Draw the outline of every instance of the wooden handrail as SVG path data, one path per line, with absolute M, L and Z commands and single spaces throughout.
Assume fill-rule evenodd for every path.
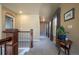
M 6 29 L 2 32 L 5 34 L 5 37 L 10 37 L 10 40 L 9 40 L 4 43 L 5 55 L 17 55 L 18 53 L 18 29 Z M 10 48 L 10 52 L 9 50 Z M 6 40 L 7 40 L 7 39 L 6 38 Z
M 25 32 L 29 33 L 31 31 L 17 31 L 20 32 Z
M 12 40 L 12 38 L 11 40 L 12 36 L 8 36 L 3 39 L 0 39 L 0 45 L 1 45 Z
M 10 32 L 6 31 L 4 31 L 2 32 L 6 34 L 4 39 L 1 39 L 0 42 L 0 46 L 4 45 L 5 52 L 5 56 L 7 54 L 6 50 L 7 52 L 6 45 L 9 46 L 9 45 L 6 44 L 9 42 L 13 42 L 13 40 L 15 40 L 14 36 L 15 38 L 16 36 L 17 35 L 13 35 L 13 34 L 17 34 L 13 31 L 8 31 Z M 33 29 L 29 30 L 31 31 L 16 31 L 19 33 L 30 33 L 30 38 L 31 36 L 30 41 L 30 48 L 34 47 L 33 46 Z M 15 42 L 14 43 L 14 45 L 10 45 L 13 46 L 17 43 Z M 12 51 L 15 52 L 13 49 L 12 47 Z M 10 33 L 14 33 L 12 34 Z M 13 52 L 12 54 L 14 54 Z M 10 35 L 9 36 L 9 34 L 10 34 Z
M 31 31 L 19 31 L 17 32 L 24 33 L 30 33 L 30 38 L 31 36 L 30 41 L 30 48 L 34 47 L 33 46 L 33 29 L 29 30 Z
M 12 40 L 12 35 L 8 36 L 7 35 L 4 39 L 0 39 L 0 43 L 1 51 L 1 56 L 2 54 L 2 45 L 4 45 L 5 53 L 6 56 L 6 44 Z

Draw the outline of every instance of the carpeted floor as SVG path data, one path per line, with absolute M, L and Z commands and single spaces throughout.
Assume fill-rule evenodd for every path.
M 27 47 L 29 42 L 23 42 L 25 41 L 19 42 L 19 51 L 20 55 L 57 55 L 58 53 L 57 49 L 54 43 L 51 41 L 46 37 L 40 37 L 40 41 L 34 42 L 34 47 L 30 49 L 28 48 Z M 78 52 L 79 48 L 78 50 L 78 46 L 75 45 L 75 44 L 74 42 L 71 48 L 71 53 L 69 54 L 74 55 L 79 55 L 79 51 Z M 61 55 L 64 55 L 63 51 L 62 53 L 61 51 Z M 22 44 L 22 45 L 21 46 L 21 44 Z
M 57 50 L 55 46 L 48 38 L 44 37 L 40 37 L 40 41 L 35 43 L 33 48 L 31 49 L 30 50 L 27 54 L 28 55 L 57 55 Z
M 35 43 L 33 48 L 31 49 L 30 50 L 27 54 L 28 55 L 57 55 L 58 53 L 57 49 L 54 43 L 49 40 L 48 38 L 44 37 L 40 37 L 40 41 Z M 79 55 L 79 51 L 77 50 L 79 50 L 77 46 L 76 46 L 74 42 L 73 43 L 70 51 L 70 55 Z M 61 51 L 61 55 L 64 55 L 64 53 L 65 52 Z M 26 53 L 25 54 L 26 56 Z

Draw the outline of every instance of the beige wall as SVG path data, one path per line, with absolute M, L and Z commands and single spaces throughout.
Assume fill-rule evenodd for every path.
M 13 27 L 23 31 L 29 31 L 31 29 L 35 30 L 34 31 L 34 39 L 37 40 L 39 39 L 40 33 L 40 26 L 39 15 L 18 15 L 14 12 L 7 8 L 1 5 L 0 6 L 0 37 L 1 39 L 1 35 L 3 38 L 4 34 L 2 35 L 2 31 L 5 30 L 5 15 L 9 15 L 14 17 L 13 24 L 15 25 Z
M 15 29 L 15 22 L 16 14 L 12 11 L 5 7 L 1 5 L 0 6 L 0 39 L 4 37 L 4 33 L 3 35 L 2 31 L 5 30 L 5 22 L 6 18 L 5 20 L 5 15 L 8 15 L 14 18 L 13 21 L 14 27 Z
M 1 37 L 2 33 L 2 6 L 0 4 L 0 40 L 2 36 Z
M 3 6 L 2 7 L 2 29 L 5 30 L 5 24 L 6 18 L 5 20 L 5 15 L 7 15 L 13 18 L 13 28 L 15 28 L 15 25 L 16 15 L 18 15 L 9 9 Z
M 73 42 L 73 44 L 74 44 L 76 49 L 79 49 L 79 4 L 61 4 L 61 26 L 62 24 L 65 28 L 67 32 L 68 31 L 70 34 L 70 38 Z M 75 8 L 75 18 L 71 20 L 64 22 L 64 13 L 73 8 L 74 8 Z M 72 26 L 72 28 L 67 28 L 70 26 Z
M 17 27 L 20 31 L 30 31 L 28 30 L 33 29 L 34 35 L 33 33 L 34 37 L 34 40 L 38 40 L 40 35 L 40 26 L 39 15 L 28 15 L 24 14 L 26 15 L 17 15 L 17 21 L 16 19 Z

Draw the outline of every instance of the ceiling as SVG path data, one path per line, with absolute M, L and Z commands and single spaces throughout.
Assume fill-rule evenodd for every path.
M 57 8 L 58 8 L 59 4 L 55 3 L 57 4 L 53 3 L 4 3 L 3 5 L 13 11 L 18 14 L 20 10 L 23 11 L 23 14 L 34 14 L 32 15 L 37 14 L 39 14 L 42 18 L 42 16 L 46 18 L 47 19 L 49 19 L 52 14 L 54 13 Z

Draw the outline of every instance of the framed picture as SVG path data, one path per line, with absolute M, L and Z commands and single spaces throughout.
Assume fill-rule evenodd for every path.
M 69 20 L 74 19 L 75 15 L 74 16 L 75 12 L 74 14 L 74 8 L 70 9 L 72 10 L 67 11 L 64 15 L 64 20 L 67 21 Z

